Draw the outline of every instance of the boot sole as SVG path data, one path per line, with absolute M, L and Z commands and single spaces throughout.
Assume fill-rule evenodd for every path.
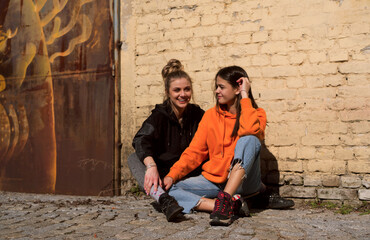
M 238 217 L 239 216 L 234 216 L 229 219 L 221 219 L 217 217 L 213 218 L 210 222 L 210 225 L 213 226 L 230 226 Z
M 290 204 L 284 203 L 285 204 L 280 203 L 278 204 L 269 204 L 267 207 L 267 208 L 272 209 L 286 209 L 294 207 L 295 204 L 293 203 L 288 203 Z
M 232 221 L 231 223 L 231 219 L 223 220 L 217 219 L 213 219 L 210 221 L 210 225 L 213 226 L 227 226 L 231 225 Z

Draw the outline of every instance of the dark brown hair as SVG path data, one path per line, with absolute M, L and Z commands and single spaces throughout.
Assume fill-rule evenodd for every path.
M 237 82 L 241 77 L 245 77 L 249 78 L 247 72 L 242 68 L 238 66 L 228 66 L 230 67 L 226 67 L 219 70 L 215 77 L 215 89 L 217 89 L 217 77 L 219 77 L 227 81 L 233 88 L 237 88 L 239 87 L 239 83 Z M 237 117 L 232 134 L 232 137 L 236 137 L 239 127 L 240 124 L 241 106 L 240 102 L 241 98 L 241 94 L 240 94 L 236 97 L 238 98 L 236 103 Z M 258 108 L 258 106 L 256 103 L 252 94 L 252 90 L 250 89 L 249 88 L 248 95 L 248 96 L 251 100 L 253 108 Z M 217 98 L 215 94 L 216 100 L 216 105 L 218 109 L 223 107 L 223 106 L 219 104 L 219 103 Z

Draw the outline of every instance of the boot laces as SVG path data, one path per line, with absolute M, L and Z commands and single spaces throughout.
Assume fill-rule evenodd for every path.
M 229 215 L 229 214 L 228 210 L 231 210 L 232 206 L 230 206 L 230 204 L 229 200 L 225 195 L 224 193 L 221 193 L 218 198 L 217 198 L 215 203 L 216 205 L 216 207 L 215 212 L 216 212 L 223 215 Z

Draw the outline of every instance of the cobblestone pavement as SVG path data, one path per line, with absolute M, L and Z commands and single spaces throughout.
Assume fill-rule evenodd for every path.
M 46 195 L 0 192 L 0 239 L 178 239 L 312 239 L 370 239 L 370 215 L 362 215 L 355 213 L 344 215 L 321 209 L 308 209 L 300 208 L 289 210 L 263 210 L 254 213 L 252 217 L 239 219 L 228 227 L 213 227 L 209 225 L 209 213 L 197 213 L 186 215 L 186 219 L 177 223 L 168 223 L 163 214 L 154 210 L 151 204 L 152 200 L 146 197 L 138 199 L 133 196 L 107 197 L 83 197 L 56 195 Z

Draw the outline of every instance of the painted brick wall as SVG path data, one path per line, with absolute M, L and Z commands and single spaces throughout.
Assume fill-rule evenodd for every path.
M 206 110 L 215 104 L 213 93 L 213 78 L 219 68 L 230 65 L 238 65 L 246 69 L 252 82 L 252 88 L 258 104 L 266 110 L 268 119 L 266 134 L 266 147 L 262 153 L 264 178 L 265 183 L 279 183 L 282 196 L 298 198 L 316 198 L 355 202 L 359 200 L 370 200 L 370 45 L 370 2 L 366 0 L 309 0 L 305 1 L 279 0 L 257 1 L 253 0 L 227 1 L 208 0 L 170 1 L 159 0 L 155 1 L 138 0 L 134 1 L 122 1 L 122 38 L 124 42 L 122 53 L 122 99 L 123 181 L 125 186 L 130 175 L 125 165 L 126 156 L 134 150 L 130 146 L 132 138 L 155 104 L 163 101 L 163 83 L 159 72 L 169 59 L 177 58 L 185 65 L 185 69 L 193 79 L 195 102 Z

